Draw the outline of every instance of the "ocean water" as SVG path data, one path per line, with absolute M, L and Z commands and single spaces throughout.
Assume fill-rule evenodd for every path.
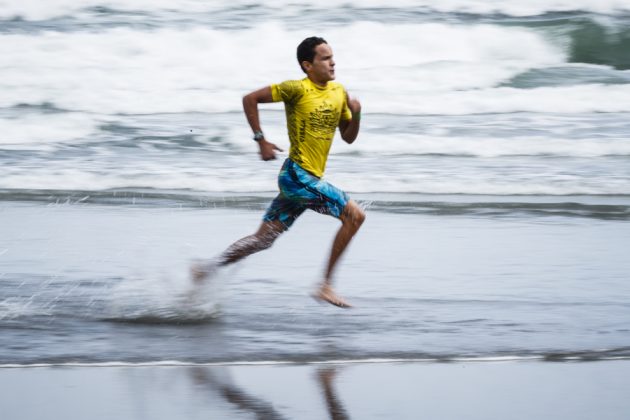
M 0 0 L 0 199 L 0 364 L 201 362 L 304 361 L 372 359 L 451 360 L 510 357 L 554 360 L 630 358 L 630 314 L 627 249 L 630 225 L 630 4 L 622 0 L 525 1 L 521 0 L 381 1 L 312 2 L 55 0 L 47 2 Z M 271 250 L 247 260 L 198 291 L 187 282 L 187 266 L 192 258 L 210 257 L 255 228 L 275 189 L 280 161 L 260 162 L 241 108 L 242 95 L 267 84 L 303 77 L 294 57 L 297 44 L 311 34 L 325 37 L 335 52 L 338 79 L 363 105 L 361 137 L 352 146 L 336 139 L 325 176 L 364 205 L 369 218 L 339 269 L 339 289 L 359 307 L 346 312 L 317 305 L 306 296 L 319 277 L 336 225 L 333 220 L 308 214 Z M 281 103 L 262 106 L 261 121 L 268 138 L 285 149 L 289 148 Z

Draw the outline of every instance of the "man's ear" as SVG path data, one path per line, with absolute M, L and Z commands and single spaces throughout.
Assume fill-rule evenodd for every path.
M 310 71 L 310 70 L 312 67 L 312 63 L 306 60 L 302 62 L 302 66 L 306 72 Z

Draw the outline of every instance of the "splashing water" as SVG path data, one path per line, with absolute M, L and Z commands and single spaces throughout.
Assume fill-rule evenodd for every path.
M 218 274 L 207 279 L 201 284 L 193 284 L 186 274 L 187 270 L 178 270 L 177 274 L 164 271 L 126 278 L 112 289 L 107 319 L 122 322 L 155 323 L 174 323 L 179 324 L 208 322 L 220 315 L 220 288 L 221 280 Z

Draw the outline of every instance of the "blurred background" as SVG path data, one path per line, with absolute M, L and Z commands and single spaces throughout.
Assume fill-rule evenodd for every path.
M 427 411 L 431 418 L 569 418 L 619 419 L 627 413 L 627 361 L 630 357 L 630 261 L 627 257 L 630 211 L 630 3 L 626 0 L 334 0 L 257 2 L 249 0 L 0 0 L 0 383 L 8 418 L 36 419 L 54 413 L 67 417 L 116 418 L 320 418 L 414 418 Z M 338 291 L 357 307 L 351 311 L 319 306 L 307 296 L 321 276 L 337 223 L 309 212 L 268 251 L 251 257 L 199 287 L 190 282 L 188 268 L 194 258 L 210 258 L 256 228 L 276 189 L 276 175 L 289 147 L 282 103 L 261 106 L 262 126 L 269 140 L 286 150 L 276 162 L 261 162 L 241 109 L 242 95 L 270 84 L 303 77 L 294 53 L 300 40 L 313 35 L 325 37 L 335 53 L 337 80 L 363 104 L 360 138 L 352 146 L 336 139 L 328 163 L 326 179 L 350 193 L 367 211 L 367 219 L 336 273 Z M 576 366 L 539 361 L 607 361 Z M 520 364 L 477 363 L 509 360 Z

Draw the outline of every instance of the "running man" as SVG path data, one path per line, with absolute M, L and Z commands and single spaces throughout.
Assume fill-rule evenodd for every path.
M 359 131 L 361 106 L 358 100 L 350 98 L 341 84 L 335 82 L 335 64 L 331 48 L 323 38 L 311 37 L 304 40 L 297 48 L 298 63 L 307 76 L 301 80 L 291 80 L 265 87 L 250 93 L 243 98 L 243 105 L 247 120 L 254 133 L 253 139 L 258 143 L 262 160 L 268 161 L 276 158 L 276 151 L 283 151 L 266 139 L 260 125 L 258 104 L 284 101 L 290 145 L 289 158 L 285 160 L 278 177 L 279 193 L 269 206 L 257 231 L 252 235 L 242 238 L 230 246 L 218 259 L 215 265 L 222 266 L 236 262 L 252 254 L 271 247 L 275 240 L 307 209 L 338 218 L 342 224 L 334 240 L 323 280 L 314 294 L 314 298 L 345 308 L 351 306 L 336 294 L 332 287 L 334 270 L 340 257 L 365 219 L 365 214 L 355 201 L 349 199 L 346 193 L 322 179 L 333 138 L 338 126 L 343 140 L 351 145 L 356 139 Z M 200 280 L 209 275 L 213 268 L 208 265 L 193 266 L 192 273 L 194 280 Z

